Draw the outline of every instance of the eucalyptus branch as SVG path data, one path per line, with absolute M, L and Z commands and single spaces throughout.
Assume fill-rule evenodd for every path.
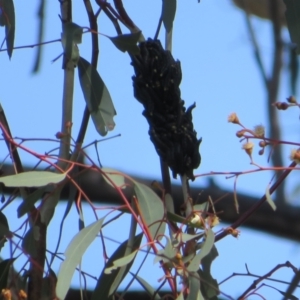
M 259 278 L 253 281 L 253 282 L 249 287 L 238 299 L 239 300 L 245 299 L 245 298 L 250 291 L 256 288 L 257 285 L 262 281 L 268 278 L 273 275 L 273 273 L 280 269 L 285 267 L 292 268 L 295 273 L 295 268 L 288 260 L 287 262 L 283 264 L 279 264 L 270 271 L 264 275 L 259 277 Z
M 260 200 L 257 202 L 248 210 L 236 221 L 232 224 L 229 228 L 235 229 L 242 225 L 251 215 L 253 215 L 256 210 L 267 200 L 266 195 L 263 195 Z M 271 195 L 286 178 L 297 164 L 297 163 L 293 161 L 289 166 L 289 168 L 284 171 L 279 177 L 273 185 L 271 186 L 269 191 Z M 215 237 L 215 241 L 219 241 L 220 240 L 229 234 L 231 234 L 231 231 L 225 229 Z
M 272 65 L 272 74 L 268 77 L 264 68 L 259 47 L 257 41 L 250 19 L 249 12 L 245 8 L 247 26 L 251 39 L 254 50 L 254 54 L 257 62 L 258 67 L 262 76 L 266 91 L 267 91 L 267 107 L 270 123 L 270 136 L 276 140 L 280 140 L 280 129 L 278 119 L 277 111 L 273 109 L 272 105 L 277 101 L 278 89 L 279 89 L 280 77 L 282 66 L 283 43 L 281 37 L 281 21 L 279 15 L 279 5 L 278 1 L 272 1 L 269 6 L 272 25 L 273 27 L 273 35 L 274 53 Z M 283 166 L 282 152 L 279 146 L 272 155 L 271 159 L 274 166 L 278 165 Z M 284 185 L 281 185 L 276 192 L 276 201 L 278 205 L 285 205 Z M 277 178 L 279 175 L 277 172 Z
M 88 108 L 86 104 L 85 109 L 83 115 L 81 124 L 76 141 L 77 146 L 76 149 L 77 147 L 82 145 L 87 129 L 90 116 L 90 113 Z M 85 5 L 86 11 L 89 19 L 90 27 L 93 33 L 94 32 L 98 32 L 97 16 L 94 14 L 90 0 L 83 0 Z M 98 57 L 99 53 L 99 39 L 97 34 L 95 34 L 91 33 L 92 43 L 92 52 L 91 65 L 95 68 L 97 68 Z
M 114 4 L 118 13 L 119 13 L 120 19 L 125 26 L 126 23 L 126 25 L 131 31 L 133 33 L 141 31 L 132 20 L 128 15 L 123 5 L 123 4 L 122 0 L 114 0 Z
M 106 1 L 98 0 L 96 0 L 96 2 L 103 11 L 108 17 L 111 21 L 115 27 L 117 34 L 120 35 L 122 34 L 122 31 L 120 26 L 118 22 L 118 18 L 108 9 L 108 5 Z
M 254 274 L 251 271 L 250 273 L 247 267 L 247 272 L 245 273 L 239 273 L 235 272 L 221 281 L 219 282 L 219 286 L 221 285 L 232 278 L 235 277 L 241 276 L 242 277 L 251 277 L 260 278 L 263 276 Z M 265 280 L 275 282 L 277 283 L 289 285 L 290 283 L 290 282 L 274 278 L 272 278 L 266 277 Z M 300 286 L 298 283 L 296 287 L 300 287 Z M 296 274 L 295 275 L 296 277 Z
M 31 258 L 29 282 L 28 283 L 28 298 L 32 300 L 41 300 L 42 291 L 41 288 L 43 280 L 43 273 L 46 255 L 46 249 L 47 227 L 54 214 L 54 211 L 59 199 L 61 190 L 63 186 L 63 183 L 56 191 L 56 192 L 47 199 L 47 196 L 43 201 L 41 207 L 40 212 L 36 217 L 34 227 L 38 230 L 39 234 L 37 239 L 35 239 L 36 255 Z M 62 120 L 61 131 L 62 135 L 60 145 L 59 153 L 58 168 L 63 169 L 67 168 L 68 163 L 66 162 L 69 158 L 71 139 L 72 118 L 73 102 L 74 76 L 74 64 L 72 61 L 68 61 L 65 56 L 63 64 L 64 68 L 64 81 L 62 107 Z M 71 22 L 72 18 L 72 13 L 71 0 L 60 1 L 61 9 L 62 22 Z

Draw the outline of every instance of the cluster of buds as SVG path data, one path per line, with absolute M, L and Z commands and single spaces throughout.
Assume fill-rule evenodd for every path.
M 275 102 L 274 105 L 278 110 L 285 110 L 292 106 L 296 106 L 300 107 L 299 104 L 294 96 L 289 96 L 291 97 L 286 98 L 287 102 Z
M 189 220 L 189 223 L 193 226 L 197 228 L 203 229 L 207 228 L 211 228 L 216 226 L 220 223 L 220 219 L 218 218 L 216 214 L 209 214 L 204 218 L 201 213 L 202 212 L 194 212 Z
M 242 148 L 249 156 L 252 160 L 252 154 L 254 146 L 254 144 L 253 143 L 248 141 L 248 139 L 251 138 L 258 138 L 263 140 L 259 142 L 259 146 L 263 149 L 260 149 L 259 154 L 259 155 L 263 155 L 264 153 L 264 149 L 267 145 L 271 144 L 265 140 L 265 129 L 263 125 L 259 125 L 255 126 L 253 130 L 245 128 L 241 123 L 236 113 L 231 113 L 228 118 L 228 122 L 240 125 L 243 129 L 237 131 L 235 135 L 239 138 L 242 138 L 242 140 L 247 139 L 247 141 L 243 144 Z
M 187 175 L 190 179 L 194 179 L 193 170 L 199 166 L 201 159 L 199 151 L 199 146 L 202 140 L 197 138 L 197 134 L 194 128 L 192 120 L 192 111 L 195 107 L 195 104 L 186 109 L 182 100 L 179 86 L 182 78 L 180 62 L 175 60 L 169 51 L 165 51 L 158 40 L 148 40 L 139 44 L 140 54 L 132 57 L 132 63 L 135 73 L 133 77 L 134 97 L 143 104 L 144 108 L 143 114 L 149 123 L 149 132 L 150 138 L 153 143 L 158 154 L 164 162 L 166 162 L 172 171 L 174 179 L 178 175 Z

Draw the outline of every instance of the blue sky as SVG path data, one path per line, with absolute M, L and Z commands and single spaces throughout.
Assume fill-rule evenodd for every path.
M 182 96 L 187 106 L 195 102 L 197 106 L 193 112 L 195 129 L 203 139 L 201 146 L 202 164 L 194 174 L 207 173 L 213 171 L 239 171 L 252 169 L 247 155 L 241 149 L 241 145 L 234 133 L 240 128 L 227 122 L 228 115 L 235 111 L 244 125 L 251 128 L 259 124 L 267 125 L 265 100 L 266 95 L 260 75 L 254 59 L 242 12 L 234 7 L 230 1 L 202 0 L 199 5 L 196 0 L 185 1 L 179 0 L 174 28 L 173 56 L 181 61 L 183 76 L 181 87 Z M 63 73 L 60 61 L 50 62 L 62 52 L 61 43 L 54 43 L 43 47 L 43 60 L 40 73 L 36 75 L 31 74 L 36 49 L 29 48 L 14 51 L 11 62 L 4 51 L 0 56 L 1 71 L 0 76 L 1 81 L 0 100 L 4 109 L 14 136 L 32 138 L 53 138 L 60 127 Z M 100 52 L 98 70 L 110 91 L 117 112 L 115 130 L 108 137 L 121 133 L 120 137 L 99 144 L 99 151 L 102 164 L 128 173 L 158 179 L 160 175 L 159 159 L 148 137 L 148 125 L 141 113 L 143 109 L 140 103 L 134 99 L 131 79 L 133 72 L 128 55 L 118 51 L 107 37 L 100 36 Z M 242 228 L 240 238 L 229 237 L 217 243 L 220 256 L 216 260 L 213 266 L 213 274 L 219 281 L 234 272 L 243 272 L 245 262 L 254 273 L 264 274 L 279 263 L 289 260 L 298 267 L 299 261 L 299 244 Z M 160 12 L 161 1 L 123 1 L 130 16 L 142 30 L 145 37 L 153 37 Z M 16 46 L 35 44 L 37 20 L 36 21 L 37 2 L 16 2 Z M 269 171 L 240 176 L 236 190 L 258 196 L 262 196 L 273 175 Z M 271 36 L 271 28 L 268 22 L 254 19 L 254 27 L 258 37 L 267 71 L 269 70 L 272 51 Z M 58 16 L 60 12 L 57 1 L 48 1 L 47 6 L 45 41 L 60 38 L 61 26 Z M 299 111 L 295 109 L 280 113 L 284 140 L 298 140 Z M 73 134 L 76 137 L 85 104 L 78 80 L 75 80 Z M 220 288 L 234 297 L 244 290 L 253 279 L 239 278 L 231 280 Z M 73 2 L 73 21 L 81 26 L 89 26 L 82 1 Z M 64 241 L 60 250 L 64 250 L 71 238 L 77 232 L 77 216 L 75 210 L 67 222 Z M 124 226 L 129 221 L 123 220 L 106 233 L 122 243 L 127 231 Z M 149 259 L 149 268 L 153 271 L 150 279 L 147 265 L 144 269 L 144 275 L 154 286 L 162 275 L 161 270 Z M 116 35 L 113 27 L 101 13 L 99 21 L 99 32 L 111 36 Z M 83 38 L 83 43 L 79 45 L 80 53 L 88 61 L 91 55 L 90 36 L 86 33 Z M 101 266 L 88 258 L 94 247 L 83 260 L 83 268 L 97 276 Z M 33 142 L 25 144 L 37 152 L 43 153 L 55 147 L 55 144 Z M 284 71 L 278 101 L 283 101 L 289 94 L 288 76 Z M 85 141 L 87 143 L 100 138 L 90 121 Z M 233 189 L 233 180 L 226 180 L 224 176 L 214 177 L 218 184 L 227 189 Z M 261 165 L 268 166 L 267 156 L 258 156 L 258 146 L 254 150 L 254 161 Z M 50 229 L 56 233 L 63 209 L 63 205 L 56 210 L 58 214 Z M 292 191 L 298 183 L 296 175 L 292 174 L 289 179 L 287 190 Z M 269 299 L 278 299 L 278 293 L 264 287 L 263 294 Z M 31 164 L 35 162 L 28 154 L 20 153 L 24 163 Z M 14 206 L 4 211 L 14 220 L 16 216 Z M 293 274 L 289 271 L 277 277 L 288 280 Z M 285 150 L 285 162 L 288 163 L 288 155 L 291 148 L 287 146 Z M 204 185 L 207 178 L 200 178 L 194 183 Z M 0 145 L 3 154 L 7 152 L 4 143 Z M 95 159 L 95 151 L 91 148 L 88 152 Z M 90 209 L 86 209 L 86 220 L 89 220 Z M 289 42 L 289 34 L 285 31 L 285 37 Z M 112 244 L 111 252 L 117 245 Z M 74 276 L 74 284 L 79 282 Z M 116 235 L 121 229 L 125 232 Z M 295 197 L 295 204 L 299 203 Z

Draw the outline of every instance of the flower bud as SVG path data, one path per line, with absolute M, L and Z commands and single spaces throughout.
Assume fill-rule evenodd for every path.
M 65 135 L 61 132 L 57 132 L 55 136 L 56 136 L 57 139 L 62 139 Z
M 228 122 L 236 124 L 240 124 L 240 122 L 237 115 L 235 114 L 237 113 L 231 113 L 228 117 Z
M 239 138 L 240 138 L 244 136 L 245 130 L 240 130 L 236 132 L 236 136 Z
M 250 142 L 246 142 L 244 145 L 243 143 L 242 150 L 243 148 L 250 157 L 252 156 L 252 152 L 254 147 L 254 144 Z
M 265 129 L 263 125 L 258 125 L 254 127 L 254 130 L 255 136 L 260 137 L 264 137 L 265 133 Z
M 291 96 L 287 98 L 287 101 L 290 103 L 296 104 L 297 102 L 296 98 L 293 96 Z
M 277 102 L 273 105 L 275 105 L 277 109 L 282 110 L 286 110 L 289 106 L 289 104 L 285 102 Z
M 290 159 L 298 164 L 300 164 L 300 149 L 292 149 L 290 155 Z
M 262 148 L 267 146 L 269 144 L 265 141 L 263 140 L 259 142 L 259 146 L 262 147 Z

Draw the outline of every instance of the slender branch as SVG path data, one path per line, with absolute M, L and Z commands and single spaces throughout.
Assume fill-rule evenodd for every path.
M 122 23 L 127 25 L 127 26 L 131 31 L 132 32 L 137 32 L 141 31 L 132 20 L 128 15 L 123 5 L 123 4 L 122 0 L 114 0 L 114 4 L 118 13 L 119 13 L 120 19 L 122 22 Z
M 254 213 L 266 200 L 266 195 L 265 195 L 249 209 L 236 221 L 230 226 L 231 228 L 235 229 L 242 225 L 250 216 L 254 214 Z M 271 187 L 269 191 L 271 195 L 286 178 L 290 173 L 296 165 L 296 163 L 292 162 L 287 170 L 285 170 Z M 215 237 L 215 241 L 219 241 L 230 233 L 229 231 L 223 230 L 222 232 Z
M 270 123 L 270 134 L 275 140 L 280 140 L 281 132 L 279 123 L 277 110 L 273 109 L 272 105 L 277 101 L 277 97 L 280 84 L 280 78 L 282 67 L 283 44 L 281 36 L 281 27 L 279 7 L 279 1 L 272 1 L 269 5 L 270 13 L 272 22 L 273 30 L 274 55 L 273 58 L 272 75 L 268 83 L 268 100 L 267 104 Z M 283 164 L 282 151 L 280 146 L 275 148 L 271 158 L 273 166 L 282 166 Z M 279 188 L 276 192 L 276 202 L 278 206 L 283 206 L 286 204 L 284 190 L 284 184 L 279 187 Z M 281 174 L 275 173 L 277 178 Z
M 88 107 L 86 106 L 84 111 L 80 128 L 76 141 L 77 146 L 75 147 L 77 148 L 82 145 L 87 129 L 90 116 L 90 113 Z M 98 32 L 98 29 L 97 18 L 93 11 L 92 6 L 89 0 L 83 0 L 85 5 L 86 11 L 89 19 L 90 27 L 94 32 Z M 99 51 L 99 45 L 98 47 L 99 42 L 98 35 L 96 34 L 91 34 L 92 40 L 92 52 L 91 63 L 94 68 L 97 68 L 98 59 Z
M 292 294 L 297 287 L 299 287 L 300 277 L 300 270 L 298 269 L 295 273 L 293 278 L 290 283 L 288 287 L 284 298 L 282 299 L 285 300 L 292 299 Z
M 33 229 L 38 231 L 38 237 L 35 241 L 36 252 L 34 257 L 31 257 L 29 282 L 28 283 L 28 298 L 32 300 L 41 300 L 42 290 L 41 288 L 42 284 L 46 253 L 47 226 L 53 216 L 55 208 L 58 202 L 59 197 L 63 184 L 57 190 L 54 197 L 51 197 L 51 201 L 47 201 L 47 197 L 43 199 L 40 211 L 34 218 L 35 221 Z M 72 119 L 73 99 L 74 77 L 74 63 L 70 61 L 64 56 L 64 60 L 63 64 L 64 70 L 64 81 L 62 107 L 62 123 L 61 128 L 62 136 L 60 144 L 58 166 L 59 168 L 64 169 L 68 166 L 67 160 L 69 159 L 71 136 Z M 65 0 L 60 2 L 61 10 L 61 18 L 63 23 L 72 22 L 72 0 Z
M 122 31 L 120 26 L 118 22 L 118 18 L 114 16 L 114 14 L 108 9 L 108 5 L 106 1 L 100 0 L 96 0 L 96 2 L 99 6 L 101 8 L 111 21 L 115 27 L 117 34 L 120 35 L 122 34 Z
M 248 12 L 246 8 L 245 13 L 246 11 L 245 17 L 246 15 L 246 24 L 251 38 L 252 46 L 253 44 L 254 55 L 256 59 L 263 81 L 267 90 L 268 86 L 268 77 L 262 61 L 260 50 L 258 44 L 254 31 L 250 18 L 249 12 Z
M 48 44 L 57 42 L 61 42 L 61 39 L 54 39 L 56 40 L 52 40 L 44 42 L 28 45 L 14 47 L 13 49 L 15 50 L 19 49 L 30 48 L 38 47 Z M 5 51 L 7 51 L 7 49 L 0 49 L 0 52 Z
M 277 100 L 278 91 L 280 82 L 280 77 L 282 66 L 283 43 L 281 37 L 281 26 L 279 7 L 278 1 L 270 1 L 269 5 L 271 20 L 273 28 L 274 51 L 272 67 L 272 72 L 269 78 L 264 67 L 261 56 L 260 51 L 247 8 L 245 0 L 243 4 L 245 8 L 247 26 L 251 39 L 254 50 L 254 54 L 267 92 L 267 104 L 268 118 L 270 125 L 270 136 L 276 140 L 280 140 L 280 129 L 277 112 L 272 106 Z M 280 147 L 275 147 L 271 159 L 273 166 L 283 166 L 282 152 Z M 284 184 L 282 184 L 276 192 L 276 202 L 278 206 L 285 205 Z M 276 173 L 277 178 L 281 174 Z
M 279 264 L 270 271 L 264 275 L 253 281 L 253 282 L 249 287 L 238 299 L 239 300 L 245 299 L 246 295 L 252 290 L 255 289 L 258 284 L 262 281 L 266 279 L 271 276 L 272 276 L 273 273 L 282 268 L 287 267 L 292 268 L 294 271 L 294 267 L 288 260 L 287 262 L 283 264 Z

